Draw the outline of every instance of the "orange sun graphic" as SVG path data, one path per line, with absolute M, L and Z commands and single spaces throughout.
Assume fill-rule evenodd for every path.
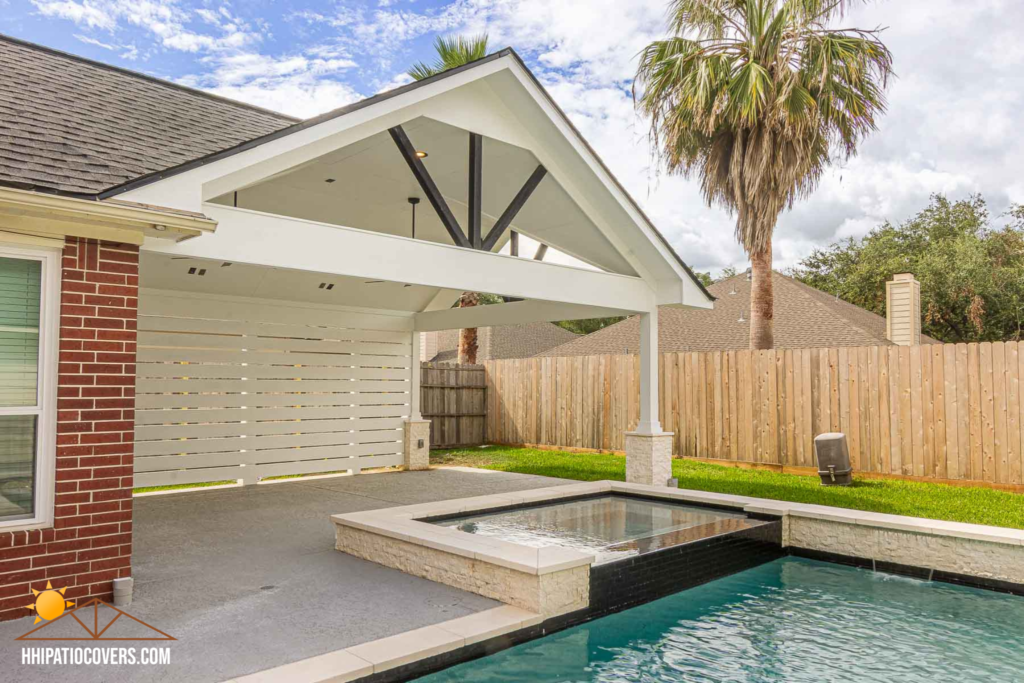
M 53 589 L 49 580 L 44 591 L 31 590 L 36 597 L 35 603 L 25 607 L 35 610 L 37 615 L 34 624 L 38 623 L 43 620 L 51 621 L 61 616 L 67 607 L 74 606 L 74 602 L 65 600 L 64 596 L 67 586 L 60 589 Z

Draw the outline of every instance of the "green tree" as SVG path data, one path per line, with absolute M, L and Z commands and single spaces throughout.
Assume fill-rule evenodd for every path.
M 435 40 L 434 47 L 437 54 L 437 60 L 431 65 L 421 62 L 416 64 L 409 70 L 408 75 L 415 80 L 421 80 L 485 57 L 487 53 L 488 37 L 485 33 L 477 36 L 438 36 Z
M 414 65 L 407 74 L 415 80 L 422 80 L 451 69 L 459 67 L 486 56 L 487 52 L 488 36 L 484 34 L 477 36 L 437 36 L 434 46 L 438 58 L 432 66 L 422 62 Z M 460 331 L 458 351 L 458 362 L 472 364 L 477 363 L 478 341 L 477 328 L 467 328 Z M 480 294 L 473 292 L 464 292 L 458 302 L 458 307 L 472 307 L 480 304 Z
M 904 223 L 880 225 L 861 240 L 848 239 L 812 253 L 791 273 L 803 282 L 885 316 L 885 282 L 897 273 L 910 272 L 921 282 L 923 333 L 943 342 L 1021 340 L 1024 323 L 1024 206 L 1013 206 L 1000 225 L 993 225 L 985 201 L 979 196 L 954 202 L 936 194 L 925 209 Z
M 751 348 L 773 347 L 772 238 L 779 214 L 814 190 L 823 171 L 836 157 L 849 158 L 865 135 L 876 128 L 876 119 L 885 109 L 884 89 L 892 72 L 892 55 L 872 30 L 830 28 L 856 0 L 672 0 L 669 7 L 671 37 L 652 43 L 642 51 L 633 91 L 638 110 L 650 119 L 650 131 L 655 151 L 670 173 L 699 178 L 706 203 L 725 207 L 736 215 L 736 235 L 752 262 L 751 320 Z

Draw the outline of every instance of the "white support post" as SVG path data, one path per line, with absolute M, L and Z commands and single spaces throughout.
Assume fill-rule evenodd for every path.
M 659 421 L 658 408 L 659 403 L 658 368 L 659 359 L 657 310 L 640 314 L 640 416 L 636 431 L 627 433 L 625 440 L 627 463 L 627 482 L 654 486 L 665 486 L 671 476 L 672 433 L 663 432 Z
M 412 332 L 412 359 L 410 393 L 410 421 L 422 421 L 421 406 L 421 353 L 422 333 L 418 332 Z
M 658 328 L 657 311 L 640 314 L 640 407 L 639 423 L 636 430 L 636 434 L 647 435 L 653 435 L 662 433 L 658 412 L 659 385 L 658 380 Z
M 429 469 L 430 428 L 431 424 L 429 420 L 424 420 L 421 413 L 421 381 L 420 332 L 412 332 L 411 380 L 410 385 L 410 418 L 405 422 L 404 439 L 405 469 L 412 471 Z

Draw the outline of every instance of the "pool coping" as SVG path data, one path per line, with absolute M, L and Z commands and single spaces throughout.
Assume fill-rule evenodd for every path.
M 538 577 L 591 564 L 593 555 L 560 548 L 533 549 L 492 538 L 479 537 L 421 521 L 432 518 L 614 493 L 695 504 L 778 518 L 792 525 L 792 518 L 872 530 L 995 544 L 999 546 L 1024 546 L 1024 530 L 969 524 L 725 494 L 607 481 L 598 481 L 331 516 L 335 526 L 365 531 L 419 546 L 493 564 Z M 405 680 L 405 672 L 416 675 L 490 653 L 564 628 L 575 623 L 574 614 L 547 615 L 507 605 L 233 679 L 228 683 L 268 683 L 272 681 L 372 681 Z M 938 580 L 992 590 L 1021 585 L 909 565 L 902 565 L 857 555 L 791 545 L 787 536 L 782 543 L 789 554 L 910 575 L 928 572 Z

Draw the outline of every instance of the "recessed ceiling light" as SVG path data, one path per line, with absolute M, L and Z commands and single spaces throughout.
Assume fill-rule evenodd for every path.
M 416 156 L 421 159 L 427 158 L 430 155 L 426 152 L 421 150 L 417 150 L 415 153 Z
M 329 178 L 324 181 L 329 184 L 332 183 L 336 182 L 336 179 L 333 178 Z
M 155 225 L 154 227 L 156 231 L 160 231 L 161 232 L 166 231 L 166 226 L 162 225 Z

